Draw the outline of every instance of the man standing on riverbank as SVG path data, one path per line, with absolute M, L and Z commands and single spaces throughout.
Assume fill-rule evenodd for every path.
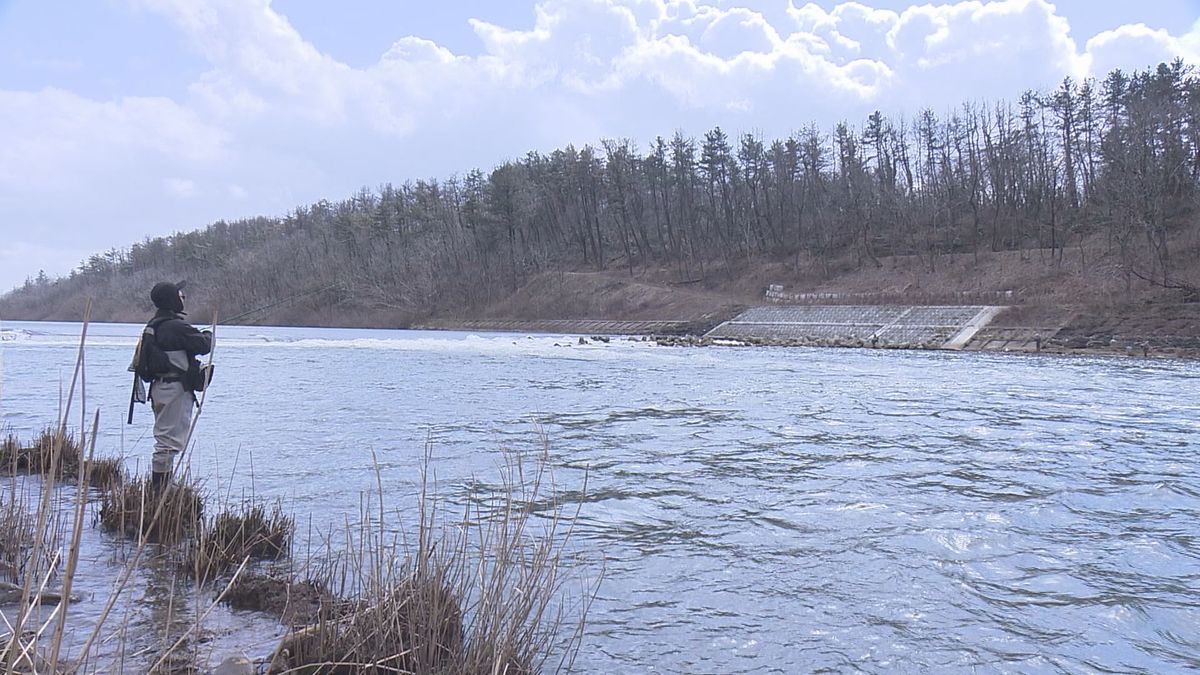
M 170 481 L 176 457 L 183 451 L 187 443 L 197 387 L 198 364 L 196 357 L 211 352 L 213 339 L 211 331 L 201 331 L 184 321 L 184 283 L 159 282 L 152 289 L 150 295 L 157 311 L 144 330 L 139 353 L 139 367 L 150 379 L 149 399 L 155 416 L 154 429 L 155 444 L 151 467 L 151 485 L 162 486 Z

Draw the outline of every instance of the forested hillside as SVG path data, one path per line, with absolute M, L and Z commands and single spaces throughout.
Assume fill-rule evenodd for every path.
M 623 139 L 529 155 L 486 172 L 363 190 L 347 199 L 301 206 L 286 215 L 224 222 L 92 256 L 66 279 L 38 277 L 0 299 L 1 318 L 78 318 L 85 297 L 95 298 L 98 318 L 139 319 L 146 313 L 148 288 L 159 279 L 189 278 L 193 307 L 217 307 L 224 318 L 262 307 L 280 307 L 243 319 L 392 326 L 431 316 L 468 316 L 502 302 L 535 276 L 545 272 L 606 271 L 717 288 L 767 264 L 823 280 L 903 259 L 934 275 L 949 257 L 986 261 L 1006 252 L 1027 252 L 1038 265 L 1061 266 L 1068 257 L 1080 273 L 1103 265 L 1115 289 L 1152 288 L 1186 299 L 1200 284 L 1197 209 L 1200 184 L 1200 82 L 1190 66 L 1178 61 L 1129 75 L 1115 70 L 1102 81 L 1065 81 L 1054 91 L 1027 93 L 1015 101 L 967 102 L 952 111 L 925 110 L 910 120 L 877 112 L 858 125 L 846 121 L 829 130 L 810 125 L 788 138 L 732 137 L 718 127 L 695 139 L 677 132 L 642 147 Z

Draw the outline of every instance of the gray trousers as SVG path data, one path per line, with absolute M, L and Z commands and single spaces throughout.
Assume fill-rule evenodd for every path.
M 193 406 L 195 401 L 193 393 L 185 390 L 182 383 L 155 381 L 151 386 L 149 395 L 155 417 L 154 430 L 155 441 L 151 467 L 153 472 L 171 474 L 176 456 L 184 450 L 190 427 Z

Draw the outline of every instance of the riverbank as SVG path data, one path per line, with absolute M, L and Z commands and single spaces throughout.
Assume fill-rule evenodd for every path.
M 1165 358 L 1200 358 L 1200 303 L 1145 303 L 1138 305 L 1018 305 L 1000 308 L 990 320 L 957 349 L 972 351 L 1062 354 L 1099 354 Z M 719 314 L 691 320 L 661 321 L 625 321 L 606 319 L 528 319 L 440 320 L 417 324 L 414 328 L 442 330 L 578 334 L 583 336 L 604 335 L 650 336 L 665 346 L 749 345 L 776 346 L 938 349 L 945 341 L 899 344 L 853 336 L 759 337 L 726 338 L 709 334 L 718 324 L 735 318 L 740 308 L 731 304 Z M 795 305 L 799 308 L 838 309 L 838 305 Z M 783 308 L 789 305 L 776 303 L 770 307 Z M 879 305 L 881 311 L 890 306 Z
M 704 280 L 681 282 L 676 271 L 664 269 L 588 272 L 548 272 L 537 275 L 502 301 L 466 314 L 449 310 L 402 323 L 406 327 L 474 331 L 559 332 L 583 335 L 606 334 L 667 336 L 697 345 L 711 329 L 754 306 L 874 305 L 884 307 L 900 305 L 987 305 L 1004 307 L 962 349 L 995 352 L 1132 355 L 1158 357 L 1200 358 L 1200 303 L 1186 301 L 1186 294 L 1131 278 L 1094 243 L 1077 258 L 1056 259 L 1029 252 L 987 252 L 940 256 L 936 261 L 914 256 L 883 257 L 878 266 L 856 267 L 822 264 L 818 261 L 761 261 L 727 270 L 711 270 Z M 776 340 L 769 344 L 870 347 L 870 340 Z
M 335 300 L 321 296 L 304 296 L 252 314 L 238 322 L 266 326 L 425 329 L 594 335 L 647 335 L 697 338 L 753 306 L 871 305 L 876 306 L 982 305 L 1006 307 L 963 348 L 982 351 L 1139 354 L 1147 356 L 1200 357 L 1200 302 L 1185 302 L 1188 294 L 1129 277 L 1094 245 L 1085 255 L 1063 259 L 1022 252 L 987 252 L 941 256 L 934 260 L 910 256 L 882 257 L 878 266 L 859 267 L 811 260 L 758 260 L 727 269 L 710 267 L 703 278 L 687 279 L 676 269 L 650 268 L 592 271 L 548 271 L 533 275 L 513 291 L 488 304 L 468 307 L 452 302 L 428 306 L 370 303 L 350 292 Z M 46 304 L 21 304 L 6 296 L 0 300 L 5 319 L 75 321 L 81 316 L 86 297 L 68 296 Z M 144 289 L 125 290 L 129 297 L 107 296 L 97 301 L 93 316 L 108 321 L 144 322 L 149 311 Z M 196 324 L 242 314 L 248 307 L 214 307 L 203 285 L 189 294 L 189 316 Z M 855 340 L 839 340 L 837 346 L 859 346 Z M 811 339 L 803 344 L 825 344 Z

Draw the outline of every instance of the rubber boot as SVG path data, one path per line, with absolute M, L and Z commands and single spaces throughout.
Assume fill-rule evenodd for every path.
M 170 483 L 170 474 L 165 472 L 152 472 L 150 475 L 150 487 L 155 490 L 162 490 Z

